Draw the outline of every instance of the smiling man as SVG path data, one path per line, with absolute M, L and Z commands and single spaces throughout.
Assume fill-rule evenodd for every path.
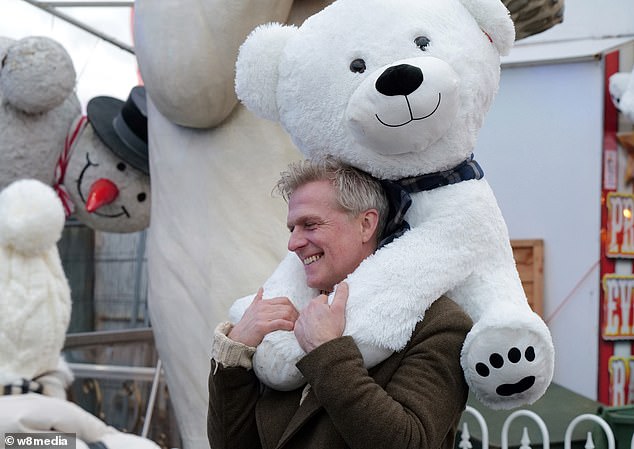
M 461 346 L 472 322 L 459 306 L 446 297 L 439 298 L 427 310 L 404 348 L 369 370 L 364 367 L 363 358 L 352 336 L 344 336 L 348 287 L 344 280 L 362 261 L 376 250 L 389 207 L 380 183 L 365 173 L 331 160 L 316 163 L 307 161 L 291 165 L 283 174 L 276 188 L 288 202 L 289 249 L 302 261 L 308 286 L 323 291 L 299 312 L 288 297 L 265 299 L 261 288 L 238 322 L 218 324 L 214 336 L 209 387 L 208 435 L 211 448 L 342 448 L 357 447 L 453 449 L 456 428 L 467 399 L 467 387 L 459 361 Z M 252 355 L 267 334 L 279 330 L 292 331 L 306 354 L 296 365 L 309 384 L 291 391 L 277 391 L 261 383 L 253 371 Z M 330 305 L 326 293 L 336 291 Z
M 304 265 L 308 286 L 329 292 L 358 266 L 360 262 L 373 253 L 377 247 L 379 234 L 384 225 L 384 218 L 387 213 L 387 203 L 380 185 L 367 175 L 349 167 L 338 165 L 333 161 L 328 161 L 322 165 L 306 163 L 293 165 L 283 176 L 278 185 L 278 189 L 288 201 L 287 223 L 290 233 L 288 249 L 296 254 Z

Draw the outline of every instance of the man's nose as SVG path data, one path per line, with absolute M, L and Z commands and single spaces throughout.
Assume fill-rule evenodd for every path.
M 304 246 L 306 243 L 306 239 L 301 235 L 301 231 L 296 227 L 292 232 L 291 230 L 290 236 L 288 242 L 288 250 L 293 252 Z

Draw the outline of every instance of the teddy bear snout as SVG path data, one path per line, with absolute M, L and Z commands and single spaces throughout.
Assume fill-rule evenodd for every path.
M 393 96 L 402 95 L 406 96 L 417 90 L 423 82 L 424 78 L 422 70 L 418 67 L 408 64 L 400 64 L 398 65 L 389 67 L 380 75 L 375 84 L 377 91 L 386 96 Z

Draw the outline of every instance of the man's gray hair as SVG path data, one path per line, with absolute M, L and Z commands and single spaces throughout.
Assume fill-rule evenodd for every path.
M 387 219 L 389 205 L 384 191 L 379 181 L 370 175 L 364 172 L 333 158 L 327 158 L 322 160 L 305 160 L 290 164 L 286 170 L 282 172 L 274 190 L 280 194 L 287 202 L 294 191 L 298 188 L 310 182 L 327 180 L 332 182 L 335 189 L 337 202 L 345 211 L 354 216 L 370 209 L 376 209 L 378 213 L 377 241 L 380 241 Z

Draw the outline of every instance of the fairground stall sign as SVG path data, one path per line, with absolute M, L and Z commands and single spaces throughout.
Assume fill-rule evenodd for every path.
M 629 70 L 626 66 L 618 68 L 624 56 L 615 51 L 605 55 L 604 62 L 605 78 L 604 111 L 603 167 L 601 205 L 601 237 L 600 270 L 602 288 L 600 290 L 601 304 L 599 313 L 601 334 L 599 340 L 598 398 L 600 402 L 613 406 L 634 404 L 634 217 L 634 145 L 631 149 L 623 140 L 619 131 L 618 113 L 610 100 L 607 81 L 612 74 L 618 71 Z M 631 60 L 627 65 L 631 68 Z
M 631 400 L 634 396 L 634 356 L 612 356 L 609 360 L 610 386 L 610 391 L 609 393 L 613 403 L 618 404 L 631 404 Z

